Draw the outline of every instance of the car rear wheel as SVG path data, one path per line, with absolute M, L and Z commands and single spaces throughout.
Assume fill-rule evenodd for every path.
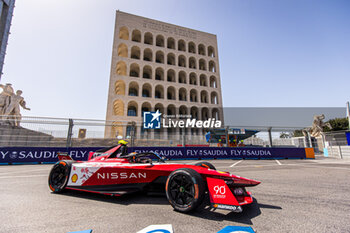
M 199 162 L 195 164 L 195 166 L 199 166 L 207 168 L 214 170 L 216 170 L 215 166 L 212 164 L 208 162 Z
M 70 173 L 72 161 L 58 161 L 53 167 L 50 172 L 48 181 L 51 191 L 55 193 L 59 193 L 63 191 L 67 185 Z
M 168 200 L 175 210 L 182 212 L 187 212 L 191 211 L 195 209 L 202 203 L 204 195 L 205 188 L 204 184 L 203 179 L 199 173 L 192 169 L 186 168 L 178 169 L 172 172 L 169 176 L 166 183 L 166 195 Z

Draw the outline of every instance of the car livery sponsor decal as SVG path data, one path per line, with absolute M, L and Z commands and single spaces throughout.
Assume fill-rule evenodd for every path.
M 239 204 L 237 200 L 223 179 L 219 179 L 207 177 L 208 191 L 209 189 L 210 199 L 211 203 L 233 206 L 238 206 Z
M 70 177 L 68 182 L 68 186 L 80 186 L 90 178 L 94 173 L 100 169 L 99 167 L 89 167 L 85 166 L 82 164 L 73 164 L 71 170 L 71 172 Z
M 136 178 L 140 179 L 145 178 L 143 179 L 147 178 L 146 172 L 123 172 L 117 173 L 119 172 L 97 172 L 97 179 L 127 179 Z

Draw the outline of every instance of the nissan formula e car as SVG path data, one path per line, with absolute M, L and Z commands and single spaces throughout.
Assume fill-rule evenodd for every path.
M 236 212 L 242 212 L 242 206 L 252 203 L 253 199 L 251 193 L 246 190 L 246 187 L 258 185 L 261 182 L 237 176 L 227 172 L 217 171 L 212 164 L 205 162 L 199 162 L 194 165 L 175 163 L 166 163 L 160 156 L 153 152 L 143 153 L 133 153 L 120 156 L 120 152 L 122 145 L 117 146 L 90 153 L 88 161 L 73 161 L 68 155 L 59 155 L 59 161 L 52 167 L 48 180 L 49 186 L 52 192 L 59 193 L 66 189 L 76 190 L 95 193 L 99 193 L 114 196 L 118 196 L 133 192 L 141 191 L 152 192 L 165 192 L 168 200 L 175 210 L 182 212 L 188 212 L 197 208 L 202 202 L 205 196 L 209 195 L 212 208 L 224 209 Z

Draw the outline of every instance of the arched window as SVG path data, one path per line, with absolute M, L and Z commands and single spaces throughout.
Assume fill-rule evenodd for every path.
M 126 132 L 125 136 L 126 138 L 130 138 L 132 134 L 135 136 L 136 136 L 137 132 L 137 126 L 134 126 L 132 122 L 128 122 L 126 126 Z
M 187 115 L 187 107 L 183 105 L 181 105 L 179 109 L 179 114 L 184 116 Z M 182 118 L 186 118 L 184 117 L 179 117 Z
M 191 88 L 190 95 L 190 102 L 198 102 L 197 91 L 198 90 L 192 89 Z
M 167 64 L 170 65 L 175 65 L 175 55 L 173 53 L 169 53 L 167 56 Z
M 147 83 L 143 85 L 142 88 L 142 97 L 144 97 L 151 98 L 152 96 L 151 97 L 152 93 L 152 88 L 150 84 Z
M 167 88 L 167 99 L 170 100 L 176 100 L 175 88 L 171 86 Z
M 158 80 L 164 81 L 164 70 L 162 68 L 158 67 L 156 70 L 156 74 L 155 79 Z
M 212 111 L 212 118 L 217 119 L 215 120 L 220 120 L 220 116 L 219 111 L 217 108 L 213 108 Z
M 211 92 L 211 104 L 217 104 L 215 105 L 219 104 L 218 101 L 218 96 L 216 92 Z
M 122 136 L 123 134 L 123 129 L 122 122 L 115 122 L 115 120 L 112 124 L 111 132 L 110 137 L 115 138 L 117 136 Z M 124 116 L 124 102 L 123 104 L 123 111 L 121 115 L 119 116 Z
M 167 81 L 170 82 L 176 82 L 175 79 L 175 71 L 171 69 L 170 68 L 167 72 Z
M 197 85 L 197 75 L 193 72 L 191 73 L 190 74 L 190 84 L 193 85 Z
M 179 91 L 179 101 L 187 101 L 187 96 L 186 89 L 184 88 L 180 88 Z
M 127 27 L 124 26 L 120 28 L 119 33 L 119 38 L 124 40 L 128 40 L 129 38 L 129 32 Z
M 164 64 L 164 53 L 161 51 L 157 51 L 156 54 L 156 63 L 160 63 Z
M 178 82 L 181 83 L 186 84 L 186 73 L 184 71 L 180 71 L 178 74 Z
M 208 93 L 207 92 L 203 90 L 202 92 L 201 90 L 201 103 L 209 103 L 208 100 Z
M 181 51 L 186 51 L 186 45 L 184 40 L 179 40 L 178 43 L 178 50 Z
M 136 46 L 133 46 L 131 49 L 131 58 L 134 59 L 140 59 L 140 48 Z
M 144 102 L 141 107 L 141 114 L 142 112 L 141 116 L 145 115 L 144 114 L 144 112 L 150 112 L 151 110 L 151 104 L 147 102 Z
M 157 103 L 155 106 L 155 109 L 153 110 L 157 111 L 157 110 L 162 113 L 164 113 L 164 107 L 161 103 Z
M 167 110 L 167 114 L 170 115 L 176 115 L 176 110 L 175 106 L 171 104 L 172 105 L 168 105 Z
M 153 36 L 150 32 L 146 32 L 144 36 L 144 44 L 154 45 L 153 44 Z
M 206 64 L 204 59 L 200 59 L 199 62 L 199 68 L 200 70 L 204 70 L 205 72 L 206 68 Z
M 201 110 L 202 114 L 202 117 L 201 115 L 202 120 L 208 120 L 209 118 L 209 112 L 208 108 L 202 108 L 202 112 Z
M 203 44 L 199 44 L 198 47 L 198 53 L 201 55 L 205 55 L 205 46 Z
M 216 77 L 215 76 L 211 76 L 210 79 L 210 87 L 215 88 L 217 88 L 217 84 Z
M 128 116 L 137 116 L 137 108 L 138 106 L 136 102 L 134 101 L 130 101 L 128 104 L 128 113 L 127 111 Z
M 161 85 L 157 85 L 155 88 L 155 98 L 158 99 L 164 99 L 164 87 Z
M 198 119 L 198 114 L 199 116 L 198 112 L 198 108 L 196 107 L 191 107 L 191 118 L 194 119 Z
M 124 116 L 124 102 L 121 100 L 115 100 L 113 103 L 113 111 L 114 115 L 119 116 Z
M 153 57 L 152 52 L 152 50 L 148 48 L 144 50 L 144 59 L 142 60 L 147 61 L 152 61 Z
M 132 96 L 138 96 L 139 88 L 139 86 L 137 82 L 130 82 L 129 85 L 129 92 L 128 90 L 129 94 L 127 95 Z
M 135 63 L 133 63 L 132 65 L 131 63 L 130 70 L 130 76 L 133 77 L 139 77 L 140 71 L 139 65 Z
M 213 57 L 215 57 L 215 51 L 213 47 L 211 46 L 209 46 L 208 49 L 208 56 Z
M 118 56 L 123 57 L 128 57 L 128 50 L 127 46 L 123 43 L 121 43 L 120 45 L 119 43 L 118 50 Z
M 182 67 L 186 67 L 186 60 L 185 56 L 181 55 L 178 57 L 178 66 Z
M 175 42 L 174 38 L 170 37 L 167 39 L 167 48 L 171 49 L 175 49 Z
M 143 75 L 142 77 L 146 79 L 152 79 L 152 68 L 149 66 L 144 66 L 143 71 Z
M 126 76 L 127 74 L 126 75 L 127 71 L 126 73 L 127 68 L 125 62 L 121 61 L 120 60 L 117 64 L 116 68 L 116 72 L 119 76 L 120 75 Z
M 137 42 L 141 42 L 141 32 L 140 31 L 135 29 L 135 30 L 132 31 L 132 41 Z
M 209 71 L 212 72 L 216 72 L 216 66 L 214 61 L 209 61 Z
M 202 74 L 200 76 L 200 86 L 207 86 L 207 79 L 206 75 Z
M 161 35 L 157 35 L 156 40 L 156 46 L 163 47 L 164 47 L 164 37 Z
M 115 94 L 118 95 L 125 95 L 125 82 L 122 80 L 118 80 L 117 82 L 116 80 L 115 87 Z
M 196 69 L 196 61 L 194 57 L 190 57 L 189 60 L 189 68 L 194 69 Z
M 189 42 L 188 47 L 188 52 L 192 53 L 196 53 L 196 47 L 194 43 L 195 42 Z

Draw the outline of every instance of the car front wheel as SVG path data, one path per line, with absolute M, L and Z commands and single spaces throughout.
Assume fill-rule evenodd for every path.
M 199 173 L 192 169 L 186 168 L 178 169 L 172 172 L 169 176 L 166 183 L 166 195 L 168 200 L 175 210 L 181 212 L 187 212 L 191 211 L 195 209 L 202 203 L 204 195 L 205 188 L 204 184 L 203 179 Z
M 62 192 L 65 188 L 68 182 L 72 162 L 70 161 L 64 161 L 64 160 L 56 163 L 53 167 L 50 172 L 48 181 L 49 185 L 50 188 L 52 192 L 57 193 Z

